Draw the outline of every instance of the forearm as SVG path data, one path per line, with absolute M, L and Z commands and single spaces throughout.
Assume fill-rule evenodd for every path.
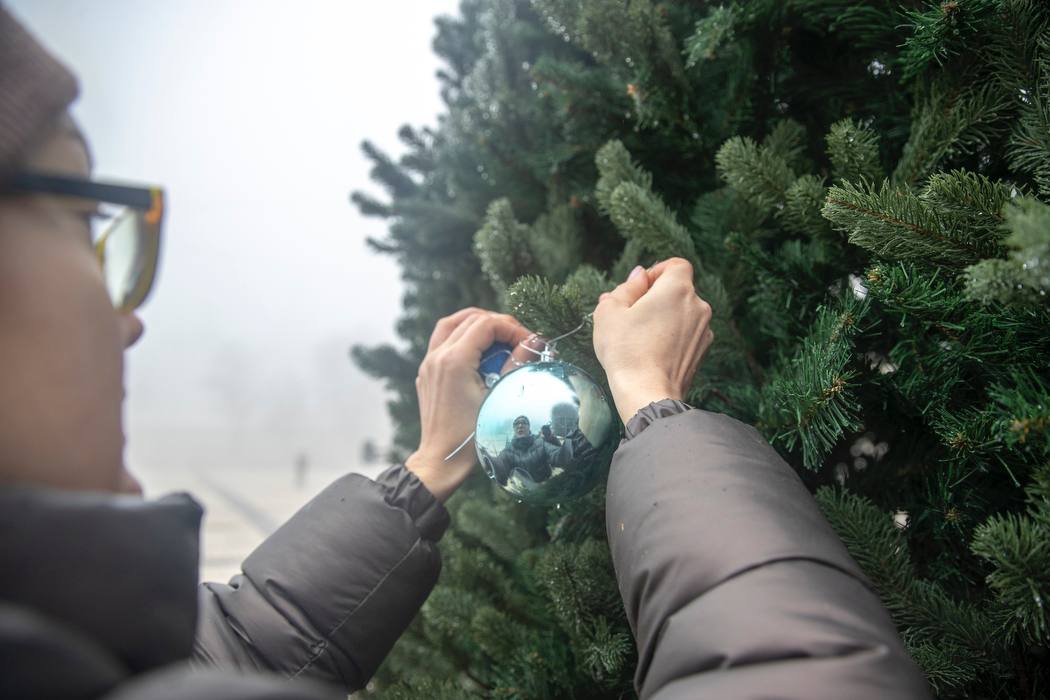
M 813 689 L 807 679 L 832 681 L 828 691 L 839 697 L 877 697 L 872 688 L 887 688 L 886 697 L 924 697 L 924 680 L 908 658 L 885 611 L 799 479 L 754 429 L 721 415 L 696 410 L 655 418 L 644 432 L 623 443 L 614 458 L 607 493 L 607 526 L 618 582 L 639 648 L 637 687 L 645 699 L 688 683 L 691 692 L 719 688 L 722 695 L 784 694 L 784 679 L 797 678 L 801 688 Z M 731 676 L 740 679 L 736 693 L 719 684 Z M 852 673 L 852 684 L 833 685 Z
M 349 691 L 363 687 L 428 595 L 441 569 L 436 543 L 448 525 L 448 513 L 404 467 L 394 467 L 374 481 L 353 474 L 334 482 L 259 546 L 243 563 L 243 573 L 227 585 L 205 584 L 194 657 L 198 664 L 265 668 L 292 677 L 311 677 L 345 684 Z

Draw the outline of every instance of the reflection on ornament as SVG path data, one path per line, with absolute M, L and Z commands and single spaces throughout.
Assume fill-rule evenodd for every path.
M 582 496 L 603 478 L 620 437 L 615 415 L 601 387 L 582 370 L 570 364 L 551 359 L 551 352 L 542 361 L 522 366 L 503 376 L 495 385 L 481 406 L 476 426 L 475 443 L 478 459 L 490 478 L 519 500 L 533 504 L 555 504 Z

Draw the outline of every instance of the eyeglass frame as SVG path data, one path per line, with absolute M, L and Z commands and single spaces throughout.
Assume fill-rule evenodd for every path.
M 122 206 L 132 211 L 141 213 L 152 234 L 150 242 L 149 263 L 145 282 L 139 284 L 140 291 L 128 302 L 116 307 L 119 312 L 128 313 L 140 307 L 148 297 L 154 284 L 159 259 L 165 196 L 162 188 L 153 186 L 135 186 L 68 176 L 22 171 L 4 177 L 0 186 L 5 192 L 17 192 L 35 194 L 47 194 L 96 201 L 100 203 Z M 100 235 L 94 246 L 99 263 L 104 267 L 105 244 L 110 233 L 120 222 L 120 215 Z

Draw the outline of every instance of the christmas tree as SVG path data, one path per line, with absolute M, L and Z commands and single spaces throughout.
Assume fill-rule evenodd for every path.
M 447 109 L 436 129 L 401 128 L 408 154 L 396 161 L 364 144 L 389 200 L 353 195 L 362 212 L 390 220 L 389 237 L 369 244 L 398 258 L 408 290 L 397 329 L 406 347 L 354 348 L 358 365 L 388 382 L 400 458 L 418 443 L 415 372 L 436 319 L 466 305 L 501 308 L 550 338 L 572 329 L 633 266 L 677 255 L 694 263 L 697 290 L 714 308 L 715 345 L 697 376 L 688 402 L 756 425 L 800 475 L 879 593 L 937 697 L 1045 697 L 1050 677 L 1050 246 L 1050 6 L 1040 0 L 751 0 L 681 3 L 627 0 L 463 0 L 459 17 L 439 19 L 433 47 L 448 66 L 439 76 Z M 634 653 L 605 543 L 602 490 L 550 509 L 519 505 L 479 472 L 449 503 L 454 525 L 441 544 L 446 564 L 437 588 L 374 681 L 384 697 L 598 698 L 631 696 Z M 563 358 L 601 378 L 586 328 L 559 345 Z

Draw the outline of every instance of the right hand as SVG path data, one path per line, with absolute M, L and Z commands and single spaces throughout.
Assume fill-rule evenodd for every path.
M 474 429 L 481 404 L 487 393 L 486 385 L 477 372 L 485 351 L 497 340 L 511 345 L 515 348 L 503 367 L 505 372 L 528 359 L 528 351 L 519 344 L 532 334 L 513 317 L 476 308 L 466 308 L 440 320 L 431 336 L 427 353 L 420 366 L 416 386 L 420 409 L 421 439 L 419 447 L 406 461 L 406 467 L 415 474 L 438 500 L 445 501 L 467 477 L 475 462 L 475 449 L 465 446 L 449 461 L 444 460 Z
M 649 270 L 637 266 L 627 280 L 611 292 L 602 295 L 593 315 L 594 324 L 593 343 L 597 358 L 605 370 L 619 415 L 625 425 L 637 411 L 650 403 L 668 398 L 684 400 L 700 362 L 715 337 L 709 326 L 713 314 L 710 305 L 696 294 L 693 282 L 693 268 L 689 262 L 680 258 L 672 258 L 659 263 Z

